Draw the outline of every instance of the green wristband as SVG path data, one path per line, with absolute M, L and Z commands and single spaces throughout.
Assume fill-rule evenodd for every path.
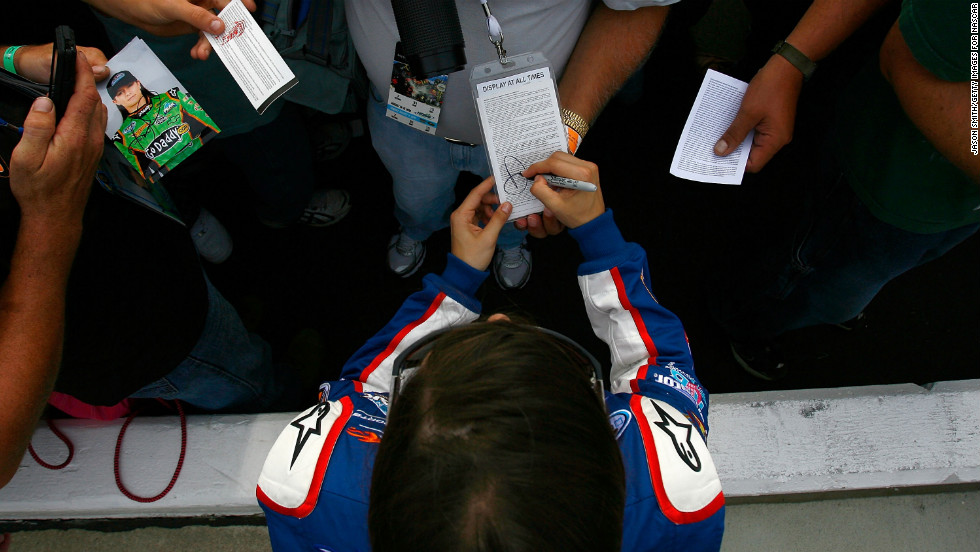
M 16 75 L 17 73 L 14 62 L 14 56 L 17 50 L 23 46 L 9 46 L 5 51 L 3 55 L 3 66 L 5 70 Z
M 800 71 L 804 77 L 804 81 L 809 80 L 818 65 L 811 60 L 804 54 L 792 45 L 784 41 L 779 41 L 772 50 L 772 53 L 780 55 Z

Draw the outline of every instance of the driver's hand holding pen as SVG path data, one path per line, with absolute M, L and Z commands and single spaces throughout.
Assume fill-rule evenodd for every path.
M 604 212 L 605 207 L 599 183 L 598 167 L 593 163 L 578 158 L 563 152 L 556 152 L 547 159 L 534 164 L 522 173 L 526 178 L 534 179 L 530 192 L 546 206 L 542 213 L 530 215 L 513 222 L 518 229 L 525 230 L 533 237 L 542 238 L 562 232 L 565 227 L 574 228 L 592 220 Z M 596 185 L 595 191 L 589 191 L 551 186 L 544 175 L 553 175 Z M 482 198 L 483 210 L 480 217 L 487 221 L 493 214 L 493 206 L 499 202 L 497 196 L 488 190 Z

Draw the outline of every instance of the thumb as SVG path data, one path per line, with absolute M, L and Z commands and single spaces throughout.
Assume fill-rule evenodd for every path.
M 175 6 L 176 13 L 174 15 L 174 19 L 186 22 L 199 30 L 213 34 L 221 34 L 224 30 L 224 23 L 212 12 L 206 9 L 187 2 L 177 2 Z
M 55 132 L 55 122 L 54 103 L 47 97 L 39 97 L 34 102 L 24 122 L 24 131 L 20 141 L 12 153 L 11 164 L 16 167 L 30 169 L 35 169 L 41 166 L 46 155 L 48 146 Z
M 750 117 L 740 108 L 734 120 L 716 144 L 714 148 L 714 154 L 721 156 L 725 156 L 731 153 L 745 138 L 750 130 L 754 128 L 757 122 Z
M 512 204 L 509 202 L 505 202 L 497 208 L 484 227 L 484 231 L 488 233 L 496 238 L 506 223 L 512 211 Z

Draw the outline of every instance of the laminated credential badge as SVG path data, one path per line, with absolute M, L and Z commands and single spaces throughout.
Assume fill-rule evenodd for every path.
M 496 182 L 496 189 L 501 203 L 509 201 L 513 207 L 510 220 L 543 211 L 543 204 L 529 192 L 532 181 L 520 174 L 532 164 L 547 158 L 557 151 L 567 152 L 567 137 L 560 113 L 557 91 L 551 66 L 540 51 L 509 56 L 504 62 L 496 60 L 474 67 L 471 72 L 470 81 L 484 142 Z

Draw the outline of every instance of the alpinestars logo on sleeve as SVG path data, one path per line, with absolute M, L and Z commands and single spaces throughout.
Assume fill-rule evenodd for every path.
M 297 428 L 298 432 L 290 466 L 290 470 L 311 435 L 321 435 L 322 424 L 322 420 L 330 410 L 330 404 L 325 402 L 311 409 L 308 413 L 294 420 L 290 425 Z
M 662 420 L 653 423 L 670 436 L 676 451 L 680 457 L 693 471 L 698 472 L 701 470 L 701 462 L 691 440 L 693 432 L 692 424 L 681 424 L 676 421 L 654 401 L 651 401 L 661 419 Z

